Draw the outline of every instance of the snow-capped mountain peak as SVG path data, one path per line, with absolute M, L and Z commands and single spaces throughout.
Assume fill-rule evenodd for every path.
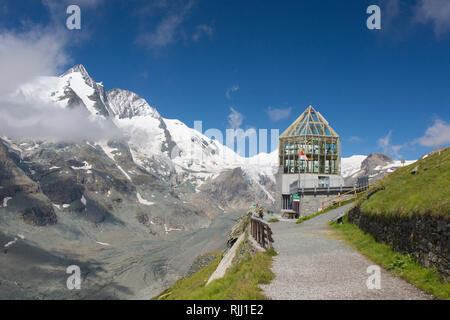
M 59 85 L 60 89 L 51 94 L 58 100 L 64 100 L 73 98 L 74 93 L 76 97 L 75 101 L 78 102 L 81 100 L 85 108 L 92 114 L 107 117 L 111 115 L 109 104 L 102 83 L 97 83 L 88 73 L 83 65 L 79 64 L 71 68 L 62 75 L 60 77 L 61 80 Z
M 46 97 L 62 107 L 84 106 L 94 117 L 101 116 L 111 119 L 126 139 L 133 160 L 140 168 L 169 180 L 175 175 L 178 183 L 188 183 L 198 191 L 202 185 L 216 178 L 224 172 L 240 168 L 244 179 L 254 191 L 272 201 L 275 182 L 275 174 L 278 170 L 278 150 L 268 153 L 262 153 L 250 158 L 242 157 L 227 146 L 214 139 L 208 137 L 178 120 L 166 119 L 144 99 L 135 93 L 127 90 L 116 88 L 105 92 L 103 85 L 95 81 L 89 74 L 83 65 L 76 65 L 59 77 L 44 77 L 22 89 L 24 94 L 31 94 L 35 97 Z M 348 158 L 342 158 L 342 174 L 344 178 L 354 180 L 363 175 L 374 177 L 378 172 L 383 173 L 393 171 L 391 161 L 375 163 L 380 166 L 369 170 L 362 164 L 368 162 L 367 158 L 374 158 L 361 155 L 356 155 Z M 108 155 L 108 142 L 100 143 Z
M 65 72 L 59 77 L 64 78 L 66 78 L 65 77 L 74 73 L 80 73 L 82 77 L 85 81 L 88 84 L 92 87 L 93 87 L 95 82 L 91 77 L 84 66 L 81 64 L 77 64 L 79 65 L 76 65 Z
M 345 158 L 341 158 L 341 175 L 345 178 L 351 176 L 355 173 L 359 171 L 361 167 L 362 162 L 368 157 L 365 155 L 353 155 L 353 156 Z
M 151 116 L 155 118 L 160 118 L 160 115 L 157 110 L 153 108 L 148 104 L 146 100 L 142 98 L 135 93 L 124 89 L 115 88 L 115 89 L 110 90 L 106 93 L 110 106 L 111 110 L 115 116 L 121 119 L 126 118 L 132 118 L 138 116 Z

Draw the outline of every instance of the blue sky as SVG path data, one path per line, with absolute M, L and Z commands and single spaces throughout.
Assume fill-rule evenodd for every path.
M 203 120 L 203 129 L 214 128 L 224 130 L 230 127 L 280 129 L 280 134 L 310 104 L 323 114 L 342 138 L 344 156 L 374 152 L 385 152 L 396 158 L 414 159 L 438 145 L 450 145 L 450 2 L 446 0 L 389 1 L 266 1 L 246 0 L 214 1 L 198 0 L 118 1 L 50 1 L 23 0 L 0 2 L 0 30 L 19 33 L 38 26 L 46 31 L 65 29 L 67 4 L 79 4 L 82 12 L 82 30 L 64 31 L 65 51 L 70 58 L 61 66 L 61 70 L 81 62 L 96 81 L 102 81 L 107 89 L 118 87 L 131 90 L 142 96 L 166 118 L 178 118 L 192 128 L 195 120 Z M 366 27 L 367 7 L 375 3 L 381 7 L 381 30 L 370 30 Z

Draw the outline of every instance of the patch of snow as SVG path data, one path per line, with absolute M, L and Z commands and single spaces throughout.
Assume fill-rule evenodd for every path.
M 83 162 L 84 166 L 82 167 L 77 167 L 71 166 L 72 169 L 77 170 L 88 170 L 92 169 L 92 165 L 91 165 L 87 162 L 85 161 Z
M 16 243 L 19 239 L 16 237 L 15 236 L 14 240 L 10 241 L 4 245 L 4 248 L 8 248 Z
M 144 205 L 149 206 L 153 205 L 156 203 L 148 201 L 142 198 L 139 192 L 138 191 L 137 196 L 138 202 Z
M 400 160 L 396 160 L 384 166 L 379 165 L 374 168 L 374 170 L 378 171 L 385 170 L 389 172 L 392 172 L 399 168 L 403 166 L 407 166 L 417 161 L 415 160 L 406 160 L 404 164 L 402 164 Z
M 82 204 L 86 206 L 87 202 L 86 198 L 85 198 L 83 194 L 80 200 L 82 203 Z
M 96 149 L 96 146 L 91 143 L 88 141 L 86 141 L 86 144 L 90 146 L 95 149 Z
M 109 245 L 111 244 L 107 243 L 96 241 L 96 243 L 101 245 L 104 246 L 111 246 Z
M 12 197 L 5 197 L 3 200 L 3 208 L 6 208 L 8 204 L 8 201 L 12 199 Z
M 123 170 L 121 166 L 117 165 L 118 169 L 122 172 L 129 181 L 132 181 L 131 177 L 127 174 L 125 170 L 124 169 Z
M 32 151 L 38 148 L 39 148 L 39 144 L 38 146 L 37 144 L 33 146 L 26 149 L 24 150 L 28 151 Z
M 107 142 L 103 141 L 99 143 L 105 153 L 109 158 L 115 162 L 115 160 L 113 152 L 118 151 L 118 149 L 116 148 L 112 148 L 108 146 Z
M 172 231 L 182 231 L 182 229 L 170 228 L 169 229 L 165 223 L 164 225 L 165 233 L 167 234 Z
M 368 157 L 364 155 L 353 155 L 353 156 L 346 158 L 341 158 L 341 175 L 345 178 L 351 176 L 355 173 L 361 169 L 361 165 L 363 161 Z

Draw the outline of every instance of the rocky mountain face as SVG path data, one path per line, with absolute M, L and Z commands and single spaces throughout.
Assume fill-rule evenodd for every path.
M 260 202 L 270 206 L 273 202 L 274 184 L 273 172 L 276 168 L 269 159 L 276 158 L 276 153 L 264 157 L 264 161 L 241 158 L 231 150 L 179 121 L 163 118 L 158 111 L 135 93 L 121 89 L 105 90 L 102 84 L 93 80 L 83 66 L 79 65 L 72 68 L 59 77 L 43 77 L 20 88 L 18 92 L 30 100 L 50 102 L 57 108 L 80 108 L 88 113 L 90 121 L 108 121 L 116 133 L 113 138 L 81 141 L 43 141 L 29 137 L 0 137 L 0 245 L 5 247 L 5 254 L 0 263 L 0 286 L 5 285 L 6 290 L 0 289 L 0 298 L 47 297 L 75 297 L 64 288 L 65 268 L 71 264 L 83 265 L 91 276 L 85 282 L 88 289 L 78 297 L 144 297 L 158 291 L 187 271 L 191 261 L 204 250 L 217 251 L 223 241 L 204 229 L 218 230 L 232 224 L 228 221 L 211 228 L 219 216 L 247 209 L 251 203 Z M 46 283 L 49 274 L 42 272 L 42 279 L 31 280 L 26 276 L 32 268 L 58 269 L 61 275 Z M 15 284 L 22 281 L 33 283 L 30 290 Z M 36 260 L 24 264 L 30 251 Z M 22 276 L 13 276 L 20 268 Z M 128 288 L 122 292 L 117 287 Z
M 344 176 L 346 185 L 352 185 L 356 182 L 358 177 L 368 176 L 370 183 L 376 182 L 388 174 L 405 165 L 408 165 L 414 162 L 414 161 L 405 160 L 403 164 L 401 160 L 394 161 L 390 156 L 382 153 L 372 153 L 363 159 L 357 156 L 360 163 L 359 169 L 357 169 L 357 162 L 352 162 L 352 170 L 347 170 Z M 343 159 L 343 167 L 345 162 L 345 159 Z
M 7 146 L 0 141 L 0 201 L 5 209 L 9 205 L 14 205 L 24 221 L 25 222 L 39 226 L 52 225 L 57 224 L 57 218 L 53 207 L 50 201 L 43 191 L 40 185 L 27 176 L 20 166 L 19 156 L 15 153 L 9 153 Z
M 393 161 L 390 156 L 380 153 L 372 153 L 362 162 L 361 166 L 361 170 L 363 170 L 364 174 L 369 175 L 374 173 L 375 168 L 379 167 L 383 167 L 393 162 Z
M 102 84 L 93 80 L 82 65 L 76 65 L 59 77 L 43 77 L 33 83 L 26 84 L 18 91 L 31 98 L 45 100 L 66 108 L 83 108 L 91 114 L 92 119 L 101 118 L 112 122 L 120 134 L 116 138 L 100 141 L 87 141 L 75 143 L 62 142 L 56 143 L 37 141 L 25 138 L 19 141 L 3 137 L 4 146 L 15 152 L 16 161 L 28 178 L 36 184 L 53 205 L 68 210 L 83 210 L 96 217 L 93 221 L 99 222 L 107 212 L 113 214 L 126 200 L 137 207 L 150 207 L 156 212 L 166 212 L 165 206 L 174 207 L 170 212 L 195 212 L 194 216 L 206 215 L 202 224 L 208 224 L 208 219 L 222 212 L 226 206 L 230 211 L 244 209 L 256 199 L 271 204 L 274 187 L 271 163 L 266 163 L 260 174 L 254 174 L 259 163 L 239 157 L 233 151 L 176 120 L 165 119 L 143 99 L 131 91 L 116 88 L 106 92 Z M 222 174 L 236 168 L 243 168 L 236 172 L 243 183 L 237 185 L 230 181 L 222 181 L 230 191 L 239 193 L 254 192 L 247 201 L 224 203 L 225 196 L 207 198 L 212 194 Z M 174 225 L 187 227 L 196 220 L 182 222 L 175 217 Z M 204 195 L 207 200 L 202 202 L 199 193 Z M 89 210 L 84 202 L 91 203 Z M 145 217 L 139 221 L 148 221 Z
M 220 205 L 220 207 L 228 209 L 235 207 L 243 208 L 248 207 L 249 201 L 254 202 L 258 202 L 260 198 L 258 194 L 254 191 L 245 179 L 243 170 L 239 167 L 221 173 L 221 174 L 214 179 L 208 181 L 200 187 L 200 191 L 206 194 Z

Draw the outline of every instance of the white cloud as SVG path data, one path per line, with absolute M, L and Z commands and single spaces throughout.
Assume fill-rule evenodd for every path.
M 36 77 L 54 75 L 58 74 L 70 59 L 66 51 L 65 37 L 52 28 L 42 29 L 35 27 L 31 31 L 22 33 L 8 32 L 0 32 L 0 135 L 15 137 L 31 137 L 39 139 L 60 140 L 68 140 L 72 141 L 82 139 L 101 138 L 115 134 L 115 127 L 108 121 L 90 121 L 88 112 L 82 108 L 76 108 L 71 110 L 58 107 L 51 103 L 35 100 L 31 100 L 22 95 L 17 90 L 21 85 L 33 81 Z
M 436 35 L 440 35 L 449 31 L 450 29 L 450 1 L 446 0 L 420 0 L 416 8 L 415 15 L 415 20 L 421 23 L 432 23 Z
M 243 121 L 243 115 L 232 107 L 230 107 L 230 109 L 231 113 L 228 116 L 228 121 L 230 128 L 235 129 L 239 128 L 242 125 Z
M 227 88 L 225 95 L 227 99 L 231 100 L 232 96 L 231 98 L 231 93 L 238 91 L 240 89 L 238 85 L 235 85 L 229 88 Z
M 397 158 L 401 158 L 400 150 L 403 149 L 413 148 L 417 144 L 424 147 L 435 147 L 446 146 L 450 145 L 450 124 L 446 122 L 441 119 L 437 118 L 431 126 L 426 129 L 425 134 L 421 137 L 411 141 L 398 145 L 392 145 L 391 141 L 392 135 L 392 131 L 389 131 L 385 137 L 378 139 L 377 144 L 384 152 Z
M 434 147 L 448 145 L 450 144 L 450 124 L 440 119 L 436 119 L 432 126 L 428 127 L 426 131 L 424 136 L 415 140 L 415 142 L 423 146 L 430 147 Z
M 211 37 L 213 33 L 213 29 L 211 26 L 204 24 L 200 24 L 202 25 L 198 25 L 195 29 L 195 32 L 192 37 L 192 38 L 194 41 L 198 41 L 203 35 L 207 35 L 207 36 Z
M 158 49 L 166 47 L 176 42 L 180 39 L 198 41 L 204 34 L 211 36 L 213 31 L 211 26 L 203 24 L 197 26 L 192 36 L 188 36 L 183 27 L 191 12 L 196 3 L 196 0 L 190 0 L 188 1 L 178 1 L 172 2 L 162 1 L 158 1 L 154 4 L 143 8 L 141 14 L 146 16 L 149 15 L 155 16 L 155 12 L 158 11 L 162 17 L 161 19 L 151 31 L 144 32 L 137 37 L 137 43 L 151 49 Z
M 346 140 L 352 143 L 357 143 L 362 141 L 364 140 L 357 136 L 352 136 L 350 137 Z
M 53 75 L 63 66 L 68 62 L 69 58 L 64 50 L 65 46 L 65 42 L 63 37 L 59 33 L 47 30 L 39 29 L 33 29 L 33 31 L 22 33 L 6 32 L 0 33 L 0 71 L 0 95 L 2 97 L 16 89 L 22 84 L 31 80 L 35 77 L 41 75 Z
M 396 19 L 397 19 L 401 12 L 401 7 L 400 0 L 380 0 L 379 3 L 381 7 L 382 15 L 382 30 L 385 29 L 389 29 L 390 32 L 392 32 L 394 28 L 393 24 L 394 24 Z
M 383 150 L 384 151 L 388 150 L 388 148 L 390 145 L 390 140 L 392 135 L 392 131 L 389 131 L 387 135 L 385 137 L 381 138 L 379 138 L 377 142 L 379 147 L 381 147 Z
M 155 32 L 147 33 L 141 36 L 138 41 L 143 44 L 150 48 L 159 48 L 164 47 L 174 42 L 177 31 L 184 19 L 183 15 L 172 14 L 164 18 L 157 26 Z
M 267 110 L 267 112 L 272 121 L 279 121 L 286 118 L 290 116 L 292 109 L 291 107 L 285 108 L 286 109 L 276 108 L 274 109 L 270 107 Z
M 379 138 L 377 142 L 378 146 L 382 149 L 383 153 L 388 154 L 394 157 L 395 158 L 401 158 L 401 153 L 400 155 L 399 151 L 407 146 L 407 144 L 396 145 L 392 145 L 391 142 L 392 135 L 392 131 L 389 131 L 387 135 L 385 137 Z

